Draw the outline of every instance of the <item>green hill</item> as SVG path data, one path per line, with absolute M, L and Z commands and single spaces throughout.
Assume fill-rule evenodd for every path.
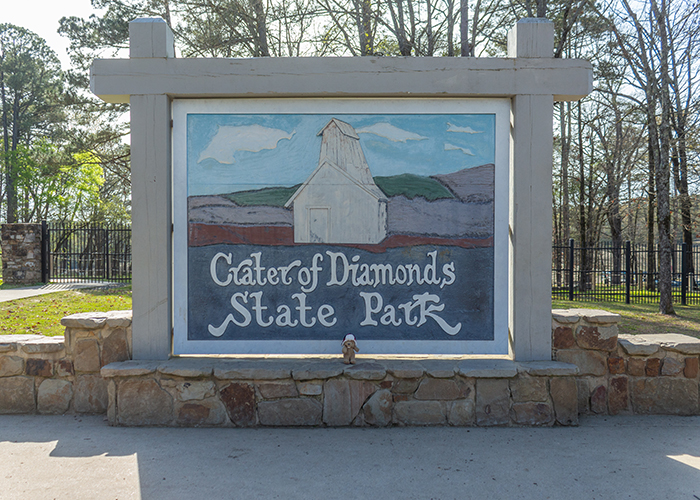
M 374 180 L 378 187 L 389 197 L 402 195 L 410 199 L 421 196 L 430 202 L 438 199 L 445 199 L 454 198 L 454 196 L 450 191 L 437 181 L 431 178 L 410 174 L 401 174 L 399 175 L 383 177 L 382 176 L 374 177 Z
M 375 184 L 389 197 L 402 195 L 409 199 L 417 197 L 422 197 L 429 201 L 454 198 L 453 194 L 439 182 L 432 178 L 409 174 L 401 174 L 393 176 L 382 176 L 374 177 Z M 270 206 L 283 207 L 300 186 L 299 184 L 291 187 L 270 187 L 257 190 L 243 191 L 219 195 L 230 200 L 240 206 Z
M 277 187 L 263 188 L 258 190 L 244 191 L 220 195 L 230 200 L 240 206 L 273 206 L 282 207 L 296 191 L 301 184 L 290 187 Z

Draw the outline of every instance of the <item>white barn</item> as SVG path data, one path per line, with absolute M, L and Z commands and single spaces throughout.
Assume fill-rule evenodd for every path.
M 293 206 L 295 243 L 324 243 L 375 244 L 380 242 L 386 237 L 387 217 L 387 198 L 374 182 L 359 141 L 359 136 L 351 125 L 334 118 L 318 133 L 322 136 L 321 152 L 318 166 L 288 201 L 284 207 Z

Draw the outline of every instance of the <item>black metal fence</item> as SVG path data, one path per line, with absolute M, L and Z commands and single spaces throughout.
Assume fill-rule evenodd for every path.
M 71 223 L 42 222 L 43 241 L 42 258 L 42 278 L 43 282 L 80 281 L 85 282 L 102 281 L 131 282 L 131 229 L 129 225 L 113 224 L 90 225 Z
M 567 246 L 553 246 L 552 285 L 552 298 L 562 300 L 607 301 L 633 303 L 655 303 L 659 302 L 658 283 L 658 247 L 647 248 L 646 245 L 627 242 L 620 246 L 603 243 L 595 247 L 579 247 L 572 239 Z M 700 304 L 700 244 L 690 248 L 684 243 L 675 246 L 672 253 L 672 293 L 675 302 L 685 305 L 693 305 Z

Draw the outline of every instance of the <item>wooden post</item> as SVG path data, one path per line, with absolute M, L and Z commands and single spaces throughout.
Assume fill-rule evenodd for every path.
M 171 280 L 172 271 L 171 168 L 170 99 L 167 95 L 130 95 L 131 123 L 132 226 L 133 298 L 133 359 L 167 359 L 171 352 L 172 308 Z M 131 58 L 150 57 L 154 59 L 173 57 L 172 34 L 163 20 L 138 20 L 130 23 Z

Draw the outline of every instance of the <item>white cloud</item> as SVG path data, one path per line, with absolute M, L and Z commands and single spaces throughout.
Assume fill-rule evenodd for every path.
M 473 134 L 479 134 L 484 132 L 482 131 L 477 131 L 468 126 L 466 127 L 462 127 L 456 126 L 448 122 L 447 121 L 448 126 L 449 126 L 447 130 L 449 132 L 455 132 Z
M 377 123 L 370 126 L 355 130 L 359 133 L 363 133 L 374 134 L 394 142 L 405 142 L 409 140 L 424 140 L 429 138 L 399 128 L 387 123 L 381 122 L 383 123 Z
M 474 156 L 476 155 L 470 150 L 470 149 L 457 146 L 449 143 L 445 143 L 444 146 L 444 150 L 447 151 L 454 150 L 458 150 L 462 152 L 467 155 Z
M 256 124 L 247 126 L 220 126 L 211 141 L 199 156 L 198 163 L 210 157 L 222 164 L 231 164 L 235 162 L 234 153 L 238 151 L 258 152 L 264 150 L 275 149 L 279 141 L 283 139 L 291 139 L 295 132 L 289 133 L 283 130 L 265 127 Z

